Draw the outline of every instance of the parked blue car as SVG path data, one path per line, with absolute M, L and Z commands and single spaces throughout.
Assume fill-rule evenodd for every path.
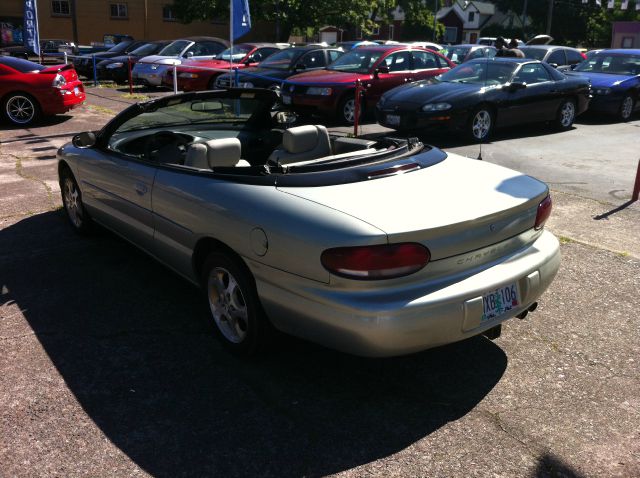
M 569 75 L 580 75 L 588 78 L 591 82 L 593 97 L 589 106 L 590 110 L 613 115 L 623 122 L 629 120 L 633 113 L 640 108 L 640 49 L 610 49 L 603 50 L 578 65 Z

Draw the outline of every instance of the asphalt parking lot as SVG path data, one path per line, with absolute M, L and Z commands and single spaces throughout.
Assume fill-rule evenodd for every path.
M 556 134 L 543 125 L 499 132 L 482 150 L 483 159 L 515 168 L 547 181 L 554 195 L 554 211 L 547 227 L 561 238 L 563 259 L 560 272 L 535 312 L 525 320 L 510 320 L 495 342 L 480 337 L 406 357 L 373 360 L 356 358 L 293 339 L 283 339 L 275 351 L 259 360 L 245 361 L 229 356 L 209 333 L 206 310 L 196 289 L 127 243 L 104 231 L 89 239 L 76 236 L 66 222 L 57 186 L 55 152 L 75 132 L 97 128 L 131 102 L 164 93 L 136 90 L 134 97 L 112 88 L 89 89 L 88 105 L 29 129 L 0 129 L 0 476 L 288 476 L 561 477 L 640 477 L 640 202 L 629 202 L 640 152 L 640 117 L 623 125 L 592 117 L 579 118 L 573 130 Z M 474 159 L 480 147 L 462 143 L 453 136 L 427 135 L 421 139 Z M 381 134 L 385 130 L 368 122 L 360 133 L 367 135 Z M 348 131 L 330 124 L 331 131 Z

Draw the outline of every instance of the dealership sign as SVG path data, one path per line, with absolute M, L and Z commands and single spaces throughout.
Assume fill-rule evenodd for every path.
M 34 52 L 36 55 L 40 55 L 40 48 L 38 24 L 36 0 L 24 0 L 24 44 L 29 50 Z

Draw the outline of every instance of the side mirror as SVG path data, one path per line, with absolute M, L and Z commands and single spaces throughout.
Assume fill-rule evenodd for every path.
M 189 58 L 193 57 L 194 55 L 195 54 L 191 51 L 190 51 L 186 53 L 186 57 Z
M 550 63 L 549 65 L 554 68 L 558 68 L 559 65 L 556 63 Z
M 513 92 L 527 88 L 527 84 L 522 82 L 513 82 L 503 86 L 503 89 L 509 92 Z
M 571 66 L 570 64 L 570 69 L 572 70 L 576 70 L 574 69 L 579 65 L 577 64 L 572 64 Z
M 295 71 L 301 70 L 305 70 L 306 68 L 305 64 L 299 63 L 295 65 L 294 68 Z
M 379 74 L 387 74 L 390 72 L 389 67 L 385 66 L 380 66 L 376 68 L 374 72 L 374 77 L 376 77 L 377 78 Z
M 90 148 L 94 146 L 96 142 L 96 137 L 95 133 L 91 132 L 83 132 L 74 136 L 72 140 L 73 145 L 78 148 Z
M 298 115 L 294 113 L 286 111 L 281 111 L 276 114 L 276 123 L 280 126 L 286 129 L 288 127 L 297 122 Z

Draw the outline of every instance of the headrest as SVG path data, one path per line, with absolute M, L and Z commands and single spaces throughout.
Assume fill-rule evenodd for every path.
M 318 128 L 314 125 L 305 125 L 284 130 L 282 142 L 284 148 L 287 152 L 295 154 L 313 150 L 317 146 L 319 139 L 319 133 Z
M 225 138 L 223 139 L 215 139 L 206 142 L 209 167 L 211 168 L 220 167 L 233 167 L 238 163 L 241 157 L 241 142 L 236 138 Z
M 209 167 L 207 155 L 207 145 L 200 143 L 192 143 L 187 150 L 185 161 L 184 165 L 202 169 L 208 169 Z

